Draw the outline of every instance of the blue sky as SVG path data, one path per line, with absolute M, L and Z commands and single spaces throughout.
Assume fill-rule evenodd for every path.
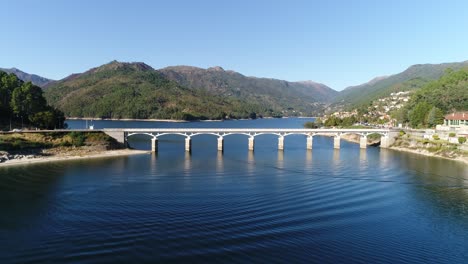
M 0 19 L 2 35 L 0 42 L 0 67 L 14 67 L 49 78 L 60 79 L 72 73 L 81 72 L 115 59 L 121 61 L 142 61 L 156 68 L 174 65 L 192 65 L 206 68 L 217 65 L 240 72 L 245 75 L 283 79 L 291 81 L 312 80 L 324 83 L 337 90 L 365 82 L 374 77 L 401 72 L 412 64 L 452 62 L 468 60 L 468 1 L 407 1 L 345 1 L 283 1 L 241 0 L 231 1 L 213 0 L 184 1 L 180 0 L 166 1 L 87 1 L 48 1 L 0 0 Z

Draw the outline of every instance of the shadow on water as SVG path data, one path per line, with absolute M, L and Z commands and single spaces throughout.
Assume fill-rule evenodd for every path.
M 414 195 L 422 203 L 429 203 L 429 206 L 425 206 L 420 208 L 430 208 L 437 211 L 425 211 L 435 217 L 449 217 L 462 222 L 468 227 L 468 167 L 464 164 L 459 162 L 437 158 L 418 155 L 414 155 L 409 153 L 396 153 L 390 150 L 381 151 L 390 157 L 386 159 L 401 165 L 401 170 L 407 172 L 408 180 L 419 187 L 414 189 Z

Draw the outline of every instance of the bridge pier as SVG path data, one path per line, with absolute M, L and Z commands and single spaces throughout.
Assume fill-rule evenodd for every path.
M 383 148 L 389 148 L 390 142 L 390 138 L 387 136 L 382 136 L 381 139 L 380 147 Z
M 217 147 L 218 151 L 221 151 L 221 153 L 224 149 L 224 140 L 222 136 L 219 136 L 217 140 Z
M 191 152 L 191 136 L 190 138 L 189 136 L 185 138 L 185 151 L 187 152 Z
M 250 136 L 248 140 L 248 149 L 252 151 L 254 150 L 254 137 L 252 136 Z
M 279 136 L 278 139 L 278 150 L 284 150 L 284 136 Z
M 363 149 L 367 148 L 367 136 L 363 135 L 365 136 L 361 136 L 360 139 L 360 148 Z
M 335 135 L 334 138 L 334 149 L 340 149 L 340 142 L 341 138 L 340 135 Z
M 158 150 L 158 139 L 154 137 L 154 138 L 151 139 L 151 151 L 153 152 L 157 152 Z
M 307 136 L 307 144 L 306 148 L 309 150 L 312 150 L 313 144 L 313 136 L 309 135 L 311 136 Z

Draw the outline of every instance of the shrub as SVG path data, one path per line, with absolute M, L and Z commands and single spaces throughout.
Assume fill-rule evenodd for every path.
M 399 131 L 399 136 L 404 136 L 406 133 L 402 130 Z
M 307 122 L 304 124 L 304 128 L 314 129 L 319 127 L 318 126 L 315 122 L 309 122 L 311 121 Z
M 439 140 L 440 139 L 438 135 L 436 134 L 435 134 L 432 136 L 434 140 Z
M 77 132 L 72 132 L 71 131 L 70 136 L 72 140 L 72 145 L 76 147 L 83 146 L 85 141 L 85 137 L 83 133 Z
M 367 136 L 369 140 L 378 140 L 382 137 L 381 136 L 380 134 L 374 134 L 376 133 L 372 134 L 371 134 Z
M 455 137 L 456 135 L 456 133 L 451 132 L 450 134 L 449 132 L 449 137 Z
M 465 137 L 460 137 L 459 136 L 458 141 L 460 144 L 464 144 L 467 140 L 467 138 Z

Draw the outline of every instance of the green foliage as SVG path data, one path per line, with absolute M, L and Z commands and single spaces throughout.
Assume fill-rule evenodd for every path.
M 462 69 L 468 66 L 468 62 L 462 62 L 460 63 L 449 63 L 433 65 L 429 64 L 419 65 L 413 65 L 403 72 L 378 80 L 344 90 L 334 100 L 335 105 L 347 105 L 348 110 L 369 105 L 369 103 L 379 98 L 388 96 L 393 92 L 417 90 L 425 86 L 430 82 L 438 79 L 445 74 L 451 74 L 451 71 L 446 69 L 452 69 L 457 70 Z M 444 111 L 447 110 L 436 104 L 430 103 Z
M 71 144 L 76 147 L 79 147 L 84 145 L 85 141 L 85 137 L 84 133 L 80 132 L 78 132 L 74 131 L 74 132 L 69 133 L 69 135 L 72 141 Z
M 432 107 L 432 106 L 428 104 L 429 103 L 423 101 L 416 104 L 414 108 L 409 112 L 408 116 L 410 121 L 410 125 L 413 127 L 422 127 L 426 125 L 427 116 Z
M 405 131 L 401 130 L 399 132 L 399 136 L 401 137 L 405 135 L 406 134 Z
M 449 137 L 455 137 L 456 135 L 456 133 L 452 132 L 450 132 L 449 135 Z
M 465 137 L 460 137 L 459 136 L 458 141 L 460 144 L 464 144 L 467 140 L 467 138 Z
M 444 118 L 444 113 L 440 109 L 436 107 L 432 107 L 432 108 L 427 115 L 427 122 L 426 122 L 430 127 L 434 127 L 439 124 L 443 124 Z
M 447 71 L 447 74 L 443 76 L 438 80 L 429 83 L 415 93 L 413 95 L 407 105 L 401 109 L 401 115 L 407 114 L 407 119 L 412 127 L 432 127 L 443 122 L 443 114 L 449 112 L 459 110 L 464 110 L 468 109 L 468 95 L 467 91 L 468 83 L 468 69 L 463 69 L 458 71 Z
M 372 141 L 381 139 L 381 135 L 380 134 L 372 133 L 374 134 L 369 134 L 367 137 L 368 139 Z
M 435 134 L 431 137 L 435 140 L 439 140 L 440 139 L 438 135 L 436 134 Z
M 319 127 L 315 122 L 312 122 L 310 121 L 303 124 L 304 128 L 313 129 L 315 129 Z
M 27 126 L 50 129 L 55 128 L 63 128 L 65 119 L 63 113 L 55 109 L 48 106 L 42 92 L 41 88 L 29 82 L 25 83 L 20 80 L 13 74 L 7 74 L 0 71 L 0 125 L 4 128 L 6 123 L 10 123 L 15 124 L 20 122 Z
M 334 116 L 330 116 L 324 123 L 325 126 L 330 127 L 351 127 L 358 121 L 356 117 L 355 116 L 345 117 L 342 119 L 338 117 Z
M 40 87 L 32 85 L 29 81 L 28 83 L 24 83 L 19 87 L 15 88 L 13 92 L 10 105 L 12 110 L 14 114 L 21 116 L 30 116 L 41 111 L 45 110 L 47 104 L 42 94 L 42 90 Z
M 342 119 L 339 118 L 335 116 L 330 116 L 324 123 L 325 126 L 327 127 L 331 127 L 340 126 L 342 122 Z
M 110 118 L 128 118 L 145 119 L 152 118 L 192 120 L 238 118 L 283 117 L 282 110 L 287 115 L 297 115 L 299 110 L 305 114 L 309 114 L 320 108 L 313 103 L 319 99 L 328 100 L 331 94 L 336 94 L 331 89 L 321 86 L 316 89 L 323 88 L 323 93 L 313 93 L 311 85 L 258 78 L 251 78 L 235 73 L 218 69 L 206 70 L 192 67 L 188 70 L 183 67 L 172 67 L 157 71 L 142 63 L 128 63 L 112 62 L 95 69 L 49 85 L 45 90 L 45 95 L 49 103 L 62 110 L 66 116 L 81 117 Z

